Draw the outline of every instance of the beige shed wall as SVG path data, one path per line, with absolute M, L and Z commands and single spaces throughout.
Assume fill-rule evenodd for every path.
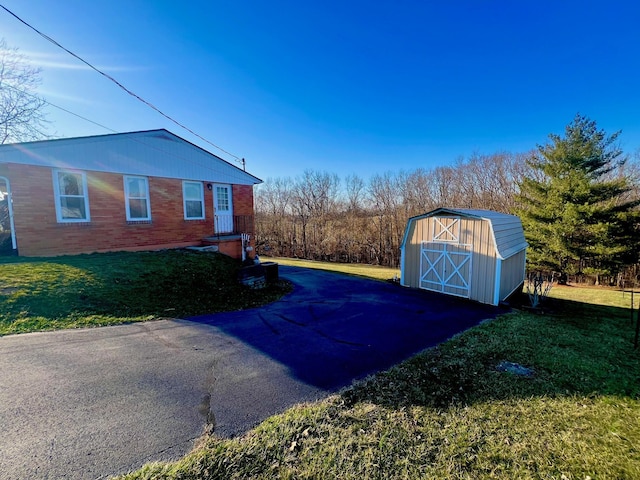
M 460 218 L 460 230 L 459 243 L 472 245 L 470 299 L 484 303 L 492 304 L 494 295 L 496 266 L 496 250 L 491 234 L 491 224 L 486 220 L 444 215 L 437 218 Z M 433 241 L 433 224 L 435 216 L 416 219 L 411 222 L 403 257 L 404 279 L 404 285 L 419 289 L 420 269 L 420 259 L 421 242 L 425 241 L 429 242 Z
M 412 222 L 408 225 L 409 230 L 402 260 L 402 265 L 404 276 L 404 285 L 414 288 L 419 288 L 420 250 L 420 242 L 427 237 L 426 228 L 428 224 L 428 219 L 419 219 Z
M 525 267 L 526 251 L 523 250 L 506 259 L 502 262 L 502 266 L 500 288 L 500 301 L 501 301 L 508 297 L 516 289 L 522 285 L 525 274 Z

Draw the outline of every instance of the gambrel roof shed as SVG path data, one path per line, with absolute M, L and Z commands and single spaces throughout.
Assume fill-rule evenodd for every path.
M 467 209 L 441 208 L 409 219 L 401 246 L 401 285 L 464 297 L 484 303 L 497 305 L 521 287 L 525 278 L 526 244 L 522 223 L 518 217 L 494 211 Z

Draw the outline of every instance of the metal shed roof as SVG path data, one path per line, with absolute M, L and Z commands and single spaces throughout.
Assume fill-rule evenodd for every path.
M 488 210 L 448 208 L 439 208 L 432 211 L 409 219 L 407 228 L 400 248 L 404 248 L 409 230 L 409 224 L 415 220 L 443 214 L 448 214 L 481 219 L 488 221 L 491 226 L 491 232 L 498 257 L 504 260 L 521 251 L 527 248 L 522 225 L 520 218 L 516 216 Z
M 0 145 L 0 163 L 13 163 L 114 173 L 219 182 L 232 184 L 251 185 L 261 183 L 261 180 L 213 154 L 164 129 L 156 130 L 50 140 Z

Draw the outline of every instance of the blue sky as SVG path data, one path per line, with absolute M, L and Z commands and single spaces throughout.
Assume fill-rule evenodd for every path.
M 307 168 L 366 177 L 374 173 L 446 165 L 475 153 L 490 154 L 498 151 L 525 152 L 546 141 L 548 133 L 560 133 L 579 111 L 610 133 L 622 129 L 621 146 L 630 155 L 640 149 L 640 3 L 611 1 L 369 1 L 172 1 L 0 0 L 1 4 L 210 141 L 237 156 L 246 158 L 248 171 L 261 178 L 298 175 Z M 0 10 L 0 35 L 42 67 L 43 84 L 40 92 L 47 100 L 119 132 L 166 128 L 228 160 L 232 158 L 174 125 Z M 111 132 L 50 107 L 51 132 L 59 136 L 95 135 Z

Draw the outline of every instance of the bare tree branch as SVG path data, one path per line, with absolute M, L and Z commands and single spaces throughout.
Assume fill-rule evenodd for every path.
M 45 129 L 47 122 L 44 111 L 46 101 L 34 93 L 41 82 L 41 70 L 30 65 L 25 56 L 14 47 L 9 47 L 4 39 L 0 39 L 0 144 L 15 142 L 35 140 L 46 138 Z

